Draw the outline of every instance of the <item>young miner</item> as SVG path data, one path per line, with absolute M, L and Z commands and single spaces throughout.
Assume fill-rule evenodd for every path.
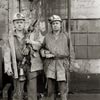
M 24 15 L 20 13 L 16 13 L 13 18 L 14 31 L 11 32 L 8 37 L 8 41 L 6 42 L 6 46 L 4 50 L 4 59 L 5 73 L 9 74 L 8 75 L 13 77 L 14 89 L 13 98 L 12 96 L 13 100 L 23 100 L 23 93 L 24 89 L 25 77 L 24 72 L 25 72 L 27 67 L 29 66 L 28 63 L 28 59 L 26 62 L 25 58 L 26 60 L 26 54 L 27 56 L 29 52 L 28 48 L 25 47 L 25 40 L 27 32 L 25 30 L 25 19 Z
M 30 72 L 28 76 L 29 76 L 28 86 L 27 91 L 28 89 L 28 100 L 37 100 L 37 77 L 41 72 L 43 69 L 43 65 L 40 55 L 39 51 L 40 51 L 41 46 L 43 42 L 43 40 L 44 38 L 39 30 L 38 26 L 34 25 L 35 26 L 31 26 L 29 27 L 29 31 L 26 41 L 27 45 L 30 49 L 30 53 L 31 63 Z
M 14 91 L 13 100 L 22 100 L 23 98 L 23 89 L 25 81 L 25 77 L 27 82 L 28 100 L 37 100 L 37 77 L 39 73 L 39 71 L 43 70 L 43 67 L 41 59 L 39 54 L 39 50 L 42 44 L 43 38 L 41 34 L 38 30 L 33 32 L 33 30 L 30 31 L 32 32 L 26 32 L 25 29 L 25 17 L 20 13 L 15 14 L 15 15 L 13 19 L 13 24 L 15 29 L 12 33 L 8 40 L 4 54 L 5 72 L 9 75 L 13 75 L 14 81 Z M 32 27 L 31 25 L 30 27 Z
M 70 39 L 68 37 L 68 33 L 64 33 L 62 30 L 62 20 L 58 15 L 55 15 L 51 16 L 49 20 L 51 27 L 51 32 L 47 33 L 44 39 L 43 48 L 42 47 L 41 52 L 42 58 L 43 56 L 45 60 L 44 61 L 44 70 L 47 78 L 48 94 L 48 100 L 55 100 L 55 82 L 57 81 L 59 89 L 61 96 L 61 100 L 67 100 L 67 72 L 69 69 L 69 58 L 71 62 L 71 64 L 72 64 L 74 57 L 74 53 L 73 48 L 71 43 L 70 46 L 70 53 L 69 50 L 69 41 Z

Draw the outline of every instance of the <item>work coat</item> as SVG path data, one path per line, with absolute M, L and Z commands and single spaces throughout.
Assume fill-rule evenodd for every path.
M 66 71 L 69 70 L 69 57 L 71 62 L 72 62 L 75 56 L 74 53 L 71 41 L 68 37 L 68 35 L 67 35 L 68 33 L 65 33 L 61 32 L 58 37 L 59 38 L 55 39 L 54 35 L 51 31 L 50 33 L 46 34 L 43 45 L 43 48 L 50 51 L 54 56 L 55 54 L 55 57 L 53 58 L 45 58 L 44 63 L 44 68 L 47 78 L 57 79 L 55 80 L 60 81 L 66 81 Z M 70 49 L 69 47 L 69 40 L 70 42 Z M 62 58 L 59 57 L 62 56 Z M 69 51 L 70 50 L 70 53 Z

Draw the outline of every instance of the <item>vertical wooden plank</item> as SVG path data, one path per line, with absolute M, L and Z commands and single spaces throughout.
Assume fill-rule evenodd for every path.
M 13 26 L 12 20 L 15 13 L 19 12 L 19 5 L 18 0 L 7 0 L 9 1 L 8 8 L 9 9 L 8 14 L 9 14 L 8 17 L 8 24 L 9 22 L 8 31 L 10 32 L 8 32 L 10 35 L 11 30 L 12 32 Z

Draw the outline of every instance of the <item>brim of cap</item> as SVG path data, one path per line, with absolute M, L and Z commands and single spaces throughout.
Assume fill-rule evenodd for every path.
M 48 21 L 51 23 L 55 21 L 63 22 L 61 21 L 63 20 L 54 20 L 52 21 Z
M 25 19 L 15 19 L 12 21 L 20 20 L 24 20 L 25 22 Z

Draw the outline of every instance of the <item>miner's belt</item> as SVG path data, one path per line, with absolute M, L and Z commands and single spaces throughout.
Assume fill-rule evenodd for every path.
M 51 58 L 55 60 L 66 59 L 67 58 L 68 60 L 69 56 L 57 56 L 55 57 Z

